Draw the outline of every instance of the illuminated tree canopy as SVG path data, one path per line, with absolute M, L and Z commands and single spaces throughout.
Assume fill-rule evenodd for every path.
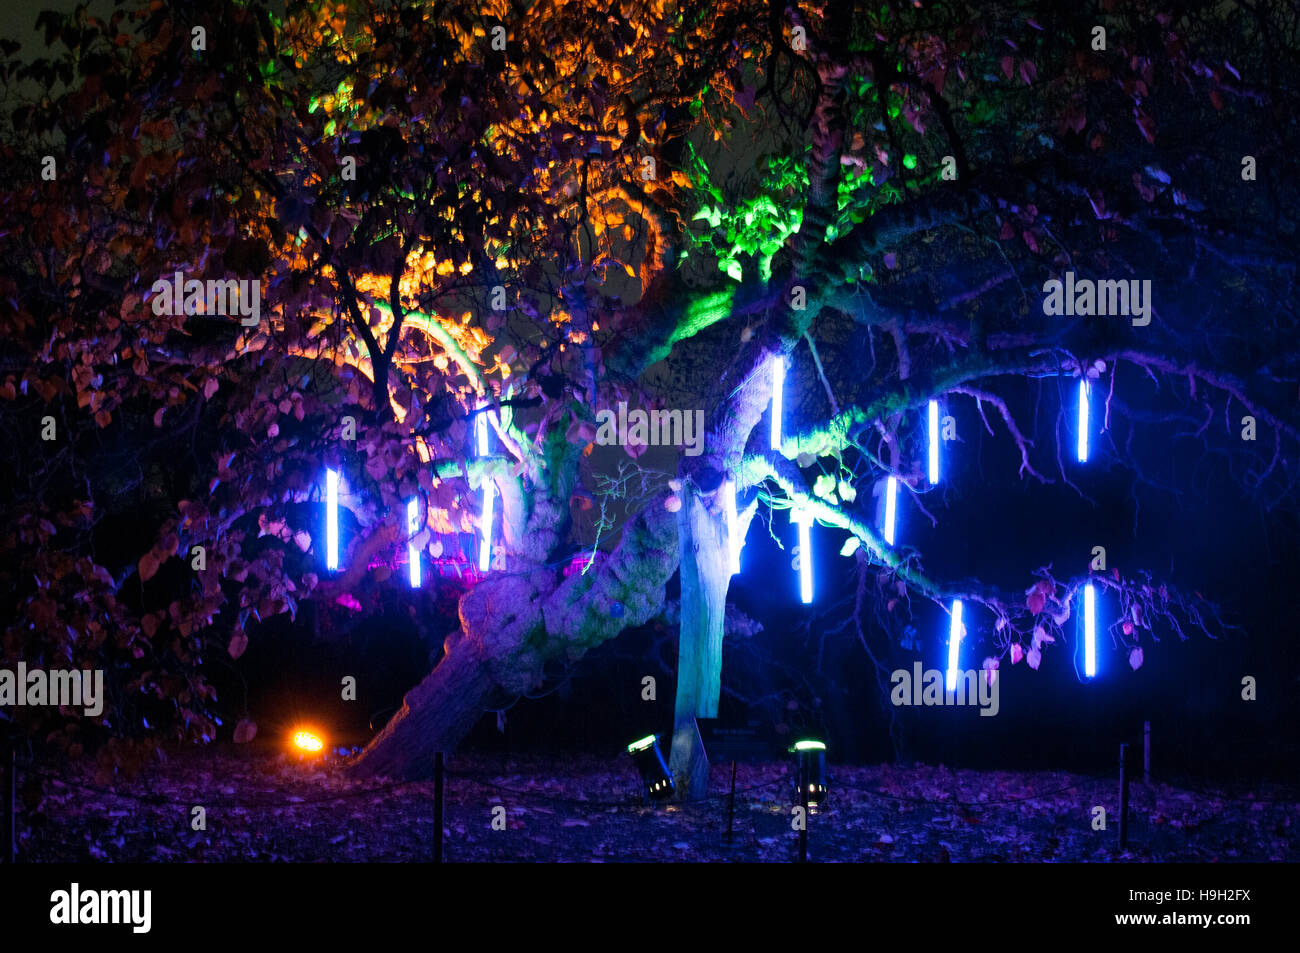
M 1092 578 L 1121 607 L 1112 636 L 1132 650 L 1160 634 L 1224 628 L 1210 593 L 1186 592 L 1154 553 L 1147 567 L 1089 572 L 1087 544 L 1070 571 L 1025 565 L 1019 578 L 938 575 L 915 545 L 883 540 L 875 507 L 887 476 L 940 532 L 950 505 L 925 479 L 925 412 L 930 399 L 975 407 L 989 434 L 1018 448 L 1019 472 L 996 474 L 1088 497 L 1072 459 L 1074 392 L 1087 379 L 1107 464 L 1179 491 L 1157 448 L 1192 439 L 1225 464 L 1258 507 L 1294 506 L 1297 438 L 1295 90 L 1300 17 L 1284 3 L 1049 5 L 949 2 L 800 5 L 750 2 L 404 2 L 293 3 L 282 17 L 258 2 L 120 4 L 112 17 L 44 15 L 48 57 L 6 62 L 1 304 L 5 527 L 0 536 L 5 656 L 107 667 L 113 692 L 105 717 L 32 724 L 74 747 L 113 738 L 103 757 L 134 758 L 158 733 L 212 740 L 219 703 L 203 672 L 207 655 L 239 656 L 268 618 L 311 610 L 340 627 L 401 586 L 408 542 L 442 568 L 429 589 L 456 597 L 459 624 L 437 665 L 354 766 L 359 773 L 420 775 L 491 707 L 537 688 L 549 663 L 568 660 L 665 612 L 666 584 L 680 572 L 680 653 L 673 767 L 697 784 L 704 762 L 693 719 L 717 714 L 732 533 L 796 506 L 858 542 L 844 547 L 860 574 L 857 634 L 907 615 L 911 598 L 966 601 L 966 627 L 987 656 L 1037 664 L 1069 622 L 1081 585 Z M 705 409 L 703 453 L 672 458 L 596 446 L 597 412 L 619 404 Z M 1069 272 L 1088 281 L 1150 281 L 1149 319 L 1045 314 L 1045 284 Z M 154 283 L 183 279 L 260 281 L 256 326 L 200 304 L 160 310 Z M 324 571 L 321 480 L 327 466 L 345 478 L 342 571 Z M 773 356 L 786 360 L 783 441 L 768 448 Z M 476 569 L 484 487 L 497 499 L 491 568 Z M 723 511 L 728 480 L 742 499 L 732 531 Z M 488 417 L 491 451 L 474 453 L 477 416 Z M 420 500 L 419 531 L 408 540 L 406 500 Z M 435 594 L 408 591 L 412 612 L 426 612 Z

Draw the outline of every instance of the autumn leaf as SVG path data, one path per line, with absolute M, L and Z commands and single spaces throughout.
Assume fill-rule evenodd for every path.
M 1032 615 L 1036 615 L 1040 614 L 1044 607 L 1046 601 L 1045 597 L 1036 586 L 1029 591 L 1026 602 L 1027 607 Z
M 138 569 L 140 577 L 142 581 L 147 581 L 155 575 L 159 567 L 159 562 L 152 552 L 143 555 L 138 562 Z
M 1135 120 L 1139 128 L 1143 135 L 1150 144 L 1154 144 L 1155 128 L 1154 120 L 1140 108 L 1135 108 L 1134 112 Z
M 232 636 L 228 647 L 228 651 L 232 659 L 236 659 L 240 658 L 247 648 L 248 642 L 248 637 L 243 631 L 237 630 Z
M 982 666 L 985 676 L 986 682 L 991 686 L 996 679 L 997 671 L 1000 666 L 1000 660 L 993 657 L 986 657 L 983 661 Z
M 258 728 L 254 721 L 246 718 L 239 721 L 236 726 L 234 732 L 234 742 L 238 744 L 242 744 L 250 742 L 256 736 Z
M 583 446 L 595 440 L 597 434 L 596 429 L 590 422 L 583 420 L 575 420 L 566 431 L 566 440 L 571 444 Z
M 1144 654 L 1141 646 L 1133 648 L 1129 655 L 1129 663 L 1134 672 L 1142 666 L 1144 659 Z

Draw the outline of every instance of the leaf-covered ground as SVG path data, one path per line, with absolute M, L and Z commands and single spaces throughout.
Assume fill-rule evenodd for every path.
M 1300 811 L 1293 792 L 1263 786 L 1231 790 L 1133 784 L 1129 850 L 1118 850 L 1116 781 L 1058 772 L 953 771 L 942 767 L 832 766 L 832 797 L 810 820 L 810 861 L 1300 861 L 1296 835 Z M 426 861 L 434 852 L 432 783 L 351 782 L 333 757 L 308 761 L 263 749 L 242 747 L 173 754 L 132 781 L 104 782 L 91 774 L 41 768 L 24 770 L 20 830 L 21 858 L 29 862 L 144 861 Z M 733 843 L 725 842 L 730 765 L 714 765 L 709 801 L 648 808 L 637 799 L 638 778 L 628 758 L 601 761 L 588 756 L 502 757 L 466 754 L 449 759 L 446 790 L 444 859 L 448 861 L 791 861 L 798 857 L 787 762 L 738 765 Z M 1093 807 L 1107 809 L 1107 831 L 1093 830 Z M 206 812 L 206 830 L 193 830 L 194 807 Z

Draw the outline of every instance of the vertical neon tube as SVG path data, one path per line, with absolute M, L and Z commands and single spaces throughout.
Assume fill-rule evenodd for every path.
M 891 475 L 887 481 L 884 537 L 887 543 L 892 546 L 895 539 L 895 529 L 897 498 L 897 478 Z
M 412 540 L 408 545 L 409 575 L 411 588 L 418 588 L 421 584 L 421 573 L 420 550 Z M 420 507 L 418 498 L 412 498 L 407 505 L 407 524 L 408 534 L 413 537 L 421 530 L 419 515 Z
M 929 465 L 929 481 L 932 486 L 939 484 L 939 406 L 937 400 L 931 400 L 928 405 Z
M 1086 462 L 1088 458 L 1089 430 L 1089 387 L 1086 379 L 1081 379 L 1079 387 L 1078 411 L 1077 457 L 1079 462 Z
M 730 564 L 730 573 L 734 575 L 740 571 L 740 556 L 742 541 L 739 536 L 740 531 L 737 508 L 735 483 L 729 479 L 724 485 L 723 489 L 724 497 L 724 513 L 727 530 Z
M 338 570 L 338 503 L 339 475 L 336 470 L 328 469 L 326 477 L 326 568 L 331 571 Z
M 1096 677 L 1096 643 L 1095 608 L 1095 590 L 1092 583 L 1087 583 L 1084 589 L 1084 617 L 1085 635 L 1084 639 L 1085 653 L 1085 676 L 1089 678 Z
M 491 555 L 491 532 L 493 515 L 494 493 L 494 484 L 490 481 L 486 481 L 483 487 L 483 498 L 481 522 L 481 535 L 479 555 L 479 571 L 484 572 L 489 571 Z
M 959 647 L 963 631 L 962 618 L 963 603 L 958 599 L 952 603 L 946 679 L 946 690 L 950 692 L 955 691 L 958 674 Z
M 811 604 L 813 599 L 812 555 L 810 541 L 810 533 L 812 520 L 809 514 L 799 512 L 795 517 L 798 527 L 801 600 L 803 604 Z
M 494 483 L 485 476 L 482 489 L 483 497 L 481 512 L 481 533 L 478 564 L 480 572 L 489 572 L 491 560 L 491 537 L 495 492 Z M 482 457 L 489 454 L 489 438 L 486 402 L 479 404 L 480 409 L 475 418 L 475 448 L 477 456 Z
M 785 364 L 783 355 L 775 355 L 772 360 L 772 372 L 773 378 L 772 387 L 771 422 L 771 450 L 780 450 L 781 436 L 783 385 L 783 379 L 785 371 Z
M 476 454 L 481 457 L 489 454 L 489 424 L 487 416 L 486 404 L 482 404 L 479 411 L 475 416 Z

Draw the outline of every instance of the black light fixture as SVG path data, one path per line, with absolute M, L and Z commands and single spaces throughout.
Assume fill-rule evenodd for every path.
M 672 796 L 676 790 L 672 775 L 659 746 L 657 736 L 652 734 L 629 745 L 627 749 L 637 767 L 643 781 L 645 796 L 651 800 L 661 800 Z
M 814 740 L 801 740 L 789 749 L 796 757 L 796 784 L 795 791 L 796 803 L 816 807 L 824 802 L 828 793 L 826 770 L 825 743 Z

